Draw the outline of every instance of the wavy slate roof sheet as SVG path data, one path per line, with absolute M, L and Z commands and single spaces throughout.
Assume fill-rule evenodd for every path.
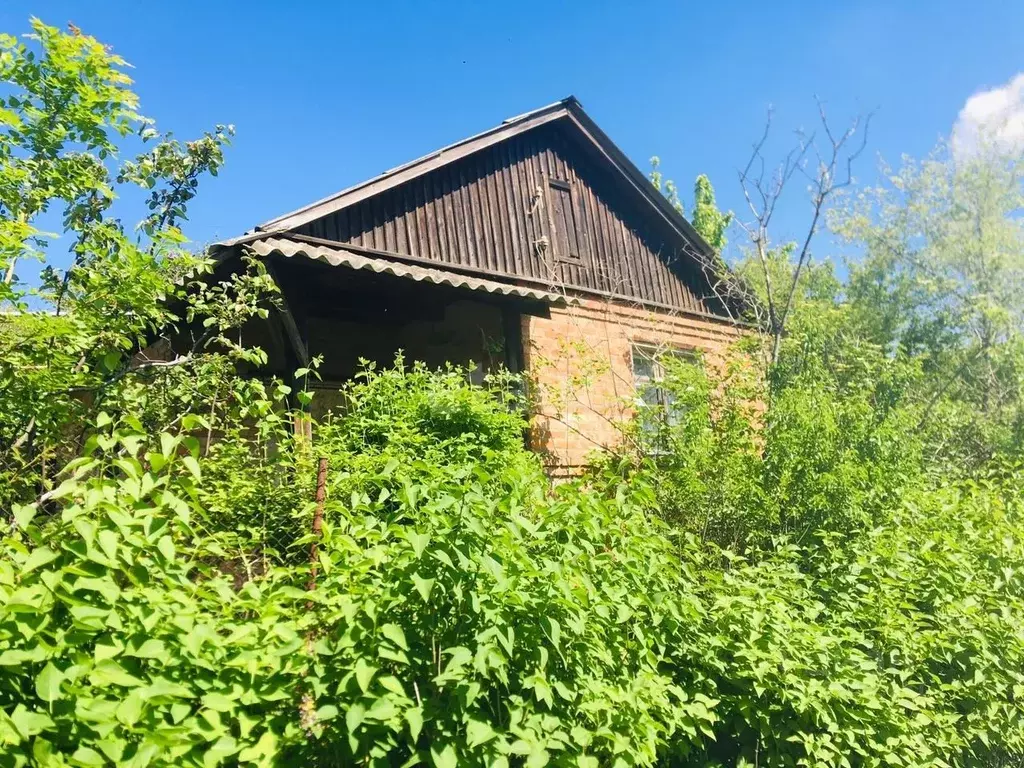
M 275 237 L 263 237 L 246 242 L 245 246 L 260 256 L 280 255 L 287 257 L 304 257 L 334 266 L 373 272 L 438 285 L 530 300 L 558 305 L 575 304 L 575 299 L 557 292 L 540 290 L 492 280 L 468 276 L 437 268 L 416 266 L 386 259 L 367 256 L 345 248 L 311 244 Z

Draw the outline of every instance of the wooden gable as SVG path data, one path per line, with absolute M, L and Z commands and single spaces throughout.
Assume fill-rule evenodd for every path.
M 704 315 L 722 315 L 701 265 L 710 250 L 681 217 L 676 223 L 639 171 L 629 165 L 645 186 L 627 178 L 576 119 L 549 119 L 501 137 L 445 161 L 443 156 L 415 174 L 415 163 L 398 170 L 406 175 L 356 194 L 346 193 L 265 226 L 265 231 L 290 234 L 443 264 L 462 271 Z

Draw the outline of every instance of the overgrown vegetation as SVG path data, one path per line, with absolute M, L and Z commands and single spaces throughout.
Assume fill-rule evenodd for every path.
M 986 155 L 967 165 L 939 158 L 894 176 L 893 190 L 867 195 L 834 223 L 867 251 L 841 282 L 827 265 L 805 267 L 776 357 L 738 352 L 724 373 L 666 359 L 669 410 L 641 409 L 626 445 L 650 447 L 603 459 L 584 480 L 552 488 L 524 443 L 515 385 L 502 376 L 472 388 L 458 368 L 434 373 L 412 364 L 367 371 L 343 392 L 346 406 L 300 438 L 306 370 L 290 383 L 260 379 L 261 352 L 240 345 L 238 328 L 272 308 L 275 288 L 256 261 L 228 276 L 186 252 L 179 227 L 200 176 L 219 167 L 228 129 L 180 145 L 139 117 L 119 60 L 90 38 L 37 24 L 27 46 L 4 37 L 0 69 L 9 88 L 0 117 L 0 204 L 5 308 L 0 339 L 0 766 L 431 765 L 877 765 L 992 766 L 1018 763 L 1024 755 L 1024 516 L 1021 423 L 1021 292 L 1009 289 L 1024 268 L 1018 164 Z M 75 259 L 67 271 L 47 270 L 41 286 L 31 290 L 15 280 L 16 263 L 41 250 L 36 217 L 60 210 Z M 112 180 L 148 189 L 150 212 L 137 236 L 113 215 Z M 330 462 L 322 533 L 311 533 L 318 460 Z M 117 166 L 118 139 L 134 133 L 154 147 Z M 153 358 L 151 351 L 173 337 L 176 354 Z M 746 345 L 775 344 L 752 333 Z

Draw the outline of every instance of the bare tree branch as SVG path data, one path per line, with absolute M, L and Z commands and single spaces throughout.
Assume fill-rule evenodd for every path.
M 797 142 L 768 175 L 765 148 L 770 134 L 773 116 L 771 108 L 767 114 L 764 130 L 756 142 L 746 163 L 737 175 L 751 218 L 737 223 L 748 239 L 753 250 L 760 293 L 744 283 L 734 274 L 722 272 L 720 264 L 704 260 L 702 266 L 717 297 L 726 308 L 741 306 L 768 335 L 767 362 L 777 363 L 783 338 L 798 295 L 802 277 L 811 258 L 811 247 L 830 199 L 836 191 L 851 184 L 853 180 L 853 165 L 866 148 L 872 114 L 857 118 L 839 135 L 830 124 L 823 101 L 816 99 L 821 130 L 810 133 L 796 131 Z M 810 216 L 805 233 L 794 245 L 794 259 L 791 270 L 779 285 L 780 274 L 772 264 L 773 241 L 771 237 L 771 226 L 774 215 L 791 179 L 798 173 L 808 180 L 811 207 Z M 849 145 L 858 132 L 862 139 L 854 149 Z M 809 166 L 809 159 L 814 161 L 813 170 Z

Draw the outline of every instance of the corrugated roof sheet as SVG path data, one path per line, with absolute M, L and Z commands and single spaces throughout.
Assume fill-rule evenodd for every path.
M 517 285 L 468 276 L 437 268 L 416 266 L 382 258 L 366 256 L 344 248 L 310 244 L 276 237 L 266 237 L 250 241 L 244 245 L 260 256 L 265 257 L 275 254 L 287 257 L 304 257 L 334 266 L 370 271 L 415 281 L 500 295 L 559 305 L 574 304 L 576 300 L 561 293 L 528 288 Z

